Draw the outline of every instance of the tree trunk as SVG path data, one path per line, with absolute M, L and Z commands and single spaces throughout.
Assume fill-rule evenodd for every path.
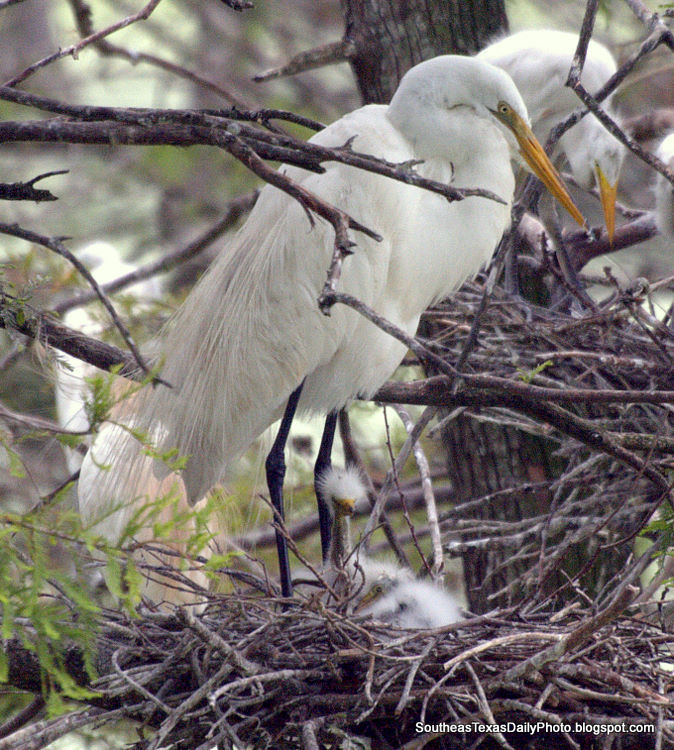
M 492 37 L 508 32 L 508 23 L 503 0 L 409 0 L 343 0 L 346 24 L 345 38 L 356 47 L 351 62 L 364 103 L 388 102 L 407 69 L 425 59 L 441 54 L 473 54 L 486 45 Z M 480 422 L 470 416 L 458 416 L 443 432 L 446 461 L 457 504 L 478 498 L 497 496 L 468 511 L 465 516 L 493 521 L 510 522 L 547 512 L 550 504 L 550 493 L 545 490 L 533 492 L 516 488 L 551 479 L 560 472 L 551 454 L 551 444 L 544 439 L 526 434 L 514 428 Z M 463 554 L 465 588 L 470 609 L 477 613 L 516 602 L 523 593 L 519 578 L 530 565 L 510 548 L 475 548 Z M 432 339 L 442 333 L 436 322 L 423 322 L 420 333 Z M 553 576 L 540 585 L 549 593 L 557 588 L 564 580 Z M 573 574 L 582 564 L 581 558 L 565 561 L 568 573 Z M 615 570 L 623 564 L 618 554 L 608 567 Z M 528 281 L 522 277 L 522 285 L 526 290 Z
M 356 53 L 351 63 L 364 103 L 388 103 L 404 73 L 412 66 L 426 59 L 443 54 L 475 54 L 494 36 L 509 30 L 503 0 L 342 0 L 346 23 L 345 39 L 355 45 Z

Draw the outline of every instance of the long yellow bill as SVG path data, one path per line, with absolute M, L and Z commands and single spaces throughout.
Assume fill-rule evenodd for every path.
M 587 226 L 584 218 L 573 202 L 562 181 L 560 176 L 526 122 L 505 102 L 499 102 L 497 110 L 491 112 L 512 131 L 520 147 L 520 153 L 530 168 L 539 178 L 546 188 L 569 213 L 582 228 Z
M 617 193 L 617 181 L 611 185 L 600 167 L 596 163 L 595 168 L 596 179 L 598 186 L 609 242 L 612 246 L 615 230 L 615 208 Z

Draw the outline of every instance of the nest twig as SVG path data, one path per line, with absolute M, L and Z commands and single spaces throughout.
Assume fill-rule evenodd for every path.
M 467 747 L 479 726 L 496 722 L 504 726 L 503 739 L 512 742 L 526 724 L 540 740 L 545 727 L 569 725 L 571 730 L 546 739 L 546 747 L 591 747 L 584 740 L 596 726 L 629 726 L 639 746 L 652 747 L 658 736 L 663 747 L 674 742 L 674 707 L 671 692 L 672 637 L 663 624 L 619 615 L 634 592 L 625 589 L 600 613 L 578 603 L 554 614 L 549 610 L 524 617 L 497 611 L 434 631 L 397 631 L 380 624 L 349 618 L 325 608 L 318 596 L 283 612 L 275 599 L 238 592 L 235 596 L 212 595 L 205 615 L 177 609 L 176 615 L 149 613 L 142 619 L 106 612 L 107 625 L 98 637 L 99 669 L 105 673 L 92 685 L 98 695 L 90 703 L 102 710 L 96 721 L 103 721 L 106 713 L 125 716 L 153 728 L 152 738 L 135 746 L 150 749 L 174 744 L 179 747 L 301 747 L 308 723 L 318 742 L 335 742 L 340 733 L 386 739 L 395 748 L 415 739 L 429 742 L 415 747 Z M 28 658 L 19 647 L 10 651 L 10 674 L 13 659 Z M 509 722 L 520 731 L 506 731 Z M 463 725 L 463 732 L 448 725 Z

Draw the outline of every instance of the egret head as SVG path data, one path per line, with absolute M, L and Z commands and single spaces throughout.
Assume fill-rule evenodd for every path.
M 585 225 L 585 221 L 570 197 L 559 175 L 531 130 L 525 104 L 510 76 L 502 70 L 479 59 L 447 54 L 425 61 L 410 69 L 402 79 L 389 107 L 389 117 L 400 131 L 414 139 L 419 154 L 424 154 L 419 145 L 423 140 L 429 156 L 442 155 L 442 149 L 450 150 L 442 140 L 472 126 L 467 113 L 496 123 L 510 146 L 514 156 L 521 158 L 531 171 L 539 177 L 547 189 L 569 212 L 580 225 Z
M 361 612 L 374 604 L 393 591 L 396 586 L 399 582 L 393 577 L 387 574 L 383 574 L 379 576 L 365 592 L 353 611 L 353 615 Z
M 357 500 L 366 497 L 367 493 L 360 472 L 354 466 L 348 466 L 343 469 L 331 467 L 317 479 L 317 486 L 322 495 L 330 500 L 335 516 L 345 517 L 353 514 Z
M 582 187 L 589 188 L 596 184 L 602 206 L 603 213 L 609 239 L 612 243 L 615 230 L 615 207 L 619 175 L 625 155 L 625 148 L 594 116 L 588 115 L 582 119 L 563 136 L 560 142 L 564 150 L 574 177 Z
M 530 171 L 538 177 L 548 190 L 570 214 L 581 227 L 586 225 L 585 219 L 573 202 L 558 173 L 533 133 L 526 119 L 506 100 L 500 100 L 495 108 L 489 111 L 512 132 L 516 139 L 519 147 L 519 153 Z

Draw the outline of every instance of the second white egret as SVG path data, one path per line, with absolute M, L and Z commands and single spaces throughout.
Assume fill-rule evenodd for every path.
M 534 133 L 539 140 L 545 142 L 551 128 L 583 105 L 581 101 L 571 89 L 565 85 L 578 42 L 577 34 L 557 30 L 533 29 L 518 32 L 493 43 L 480 52 L 477 57 L 501 68 L 511 76 L 527 107 Z M 595 181 L 602 205 L 608 236 L 611 241 L 615 230 L 615 205 L 619 175 L 626 149 L 593 114 L 588 114 L 566 132 L 558 143 L 568 160 L 573 176 L 582 187 L 590 188 Z M 592 94 L 599 90 L 616 71 L 617 67 L 614 59 L 607 47 L 591 39 L 581 77 L 581 84 Z M 612 115 L 612 95 L 602 103 L 606 110 Z

